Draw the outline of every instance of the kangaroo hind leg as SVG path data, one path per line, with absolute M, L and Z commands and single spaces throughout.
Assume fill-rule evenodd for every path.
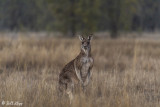
M 66 93 L 68 94 L 70 101 L 70 105 L 72 103 L 73 97 L 73 90 L 74 86 L 72 82 L 71 82 L 67 84 L 67 88 Z

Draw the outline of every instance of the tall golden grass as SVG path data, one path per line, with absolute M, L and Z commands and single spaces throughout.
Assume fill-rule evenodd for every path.
M 4 101 L 6 102 L 17 101 L 23 103 L 23 107 L 83 107 L 150 107 L 160 107 L 160 41 L 141 40 L 131 39 L 119 39 L 115 40 L 105 39 L 93 39 L 92 44 L 92 53 L 95 61 L 93 69 L 93 74 L 90 83 L 87 88 L 86 94 L 79 91 L 75 94 L 74 99 L 71 106 L 67 97 L 59 98 L 57 92 L 57 87 L 58 75 L 64 65 L 74 58 L 79 54 L 80 48 L 80 43 L 78 38 L 71 39 L 63 38 L 55 38 L 49 37 L 44 38 L 20 37 L 16 39 L 12 39 L 7 37 L 0 38 L 0 102 Z

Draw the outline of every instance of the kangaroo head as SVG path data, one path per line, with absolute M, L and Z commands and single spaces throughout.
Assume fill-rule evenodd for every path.
M 92 38 L 92 35 L 90 35 L 86 38 L 82 36 L 79 36 L 79 38 L 81 42 L 81 47 L 82 51 L 84 51 L 88 56 L 89 51 L 90 53 L 91 47 L 90 42 Z

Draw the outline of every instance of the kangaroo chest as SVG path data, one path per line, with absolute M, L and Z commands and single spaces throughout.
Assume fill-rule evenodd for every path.
M 82 57 L 81 60 L 82 65 L 81 74 L 82 78 L 85 78 L 87 76 L 90 66 L 92 66 L 93 62 L 93 58 L 89 57 Z

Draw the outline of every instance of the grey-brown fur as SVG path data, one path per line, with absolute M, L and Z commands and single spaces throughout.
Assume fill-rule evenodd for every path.
M 87 85 L 89 82 L 91 74 L 91 70 L 93 66 L 93 59 L 91 55 L 91 47 L 90 43 L 92 36 L 88 36 L 88 38 L 85 38 L 81 36 L 79 36 L 79 37 L 81 41 L 81 50 L 79 54 L 76 58 L 71 61 L 66 65 L 65 66 L 60 73 L 59 78 L 59 91 L 62 93 L 67 93 L 69 96 L 71 101 L 73 97 L 72 91 L 73 93 L 74 85 L 80 83 L 83 87 L 87 86 Z

